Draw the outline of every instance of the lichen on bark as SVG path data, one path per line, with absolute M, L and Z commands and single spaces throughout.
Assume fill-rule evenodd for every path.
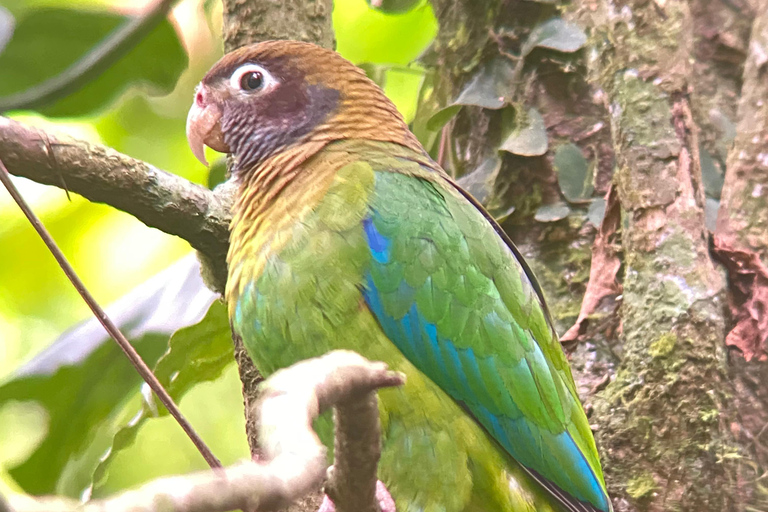
M 623 356 L 615 378 L 596 402 L 596 414 L 605 420 L 597 434 L 612 494 L 623 497 L 617 508 L 649 510 L 736 510 L 743 498 L 736 490 L 738 467 L 732 462 L 745 452 L 730 430 L 731 422 L 738 417 L 731 400 L 735 390 L 728 377 L 726 353 L 722 342 L 725 332 L 723 275 L 710 258 L 704 216 L 704 196 L 699 159 L 698 128 L 691 113 L 690 92 L 694 31 L 688 2 L 605 1 L 593 14 L 591 22 L 597 47 L 589 69 L 596 83 L 603 89 L 610 113 L 617 167 L 615 178 L 623 210 L 625 267 L 622 318 Z

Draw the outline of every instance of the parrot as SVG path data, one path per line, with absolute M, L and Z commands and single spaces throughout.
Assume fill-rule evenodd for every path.
M 540 287 L 521 254 L 496 221 L 429 156 L 385 93 L 360 69 L 334 51 L 307 42 L 265 41 L 235 49 L 216 62 L 197 86 L 187 120 L 187 138 L 193 154 L 205 164 L 205 146 L 233 156 L 231 179 L 235 184 L 225 296 L 232 328 L 241 338 L 255 366 L 265 377 L 294 363 L 339 349 L 354 351 L 406 375 L 406 386 L 380 390 L 381 454 L 377 475 L 399 512 L 540 511 L 612 511 L 593 435 Z M 320 438 L 332 445 L 332 432 Z

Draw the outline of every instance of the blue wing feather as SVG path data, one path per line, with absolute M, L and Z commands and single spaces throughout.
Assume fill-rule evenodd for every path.
M 488 296 L 474 302 L 473 296 L 481 286 L 465 286 L 445 309 L 449 315 L 458 307 L 477 307 L 484 303 L 489 310 L 481 316 L 467 315 L 461 332 L 442 333 L 436 324 L 425 319 L 438 316 L 442 310 L 434 307 L 424 312 L 420 310 L 414 297 L 420 286 L 432 286 L 431 276 L 424 277 L 425 269 L 404 268 L 399 270 L 400 284 L 386 283 L 387 293 L 380 292 L 377 282 L 385 282 L 390 272 L 399 261 L 393 263 L 394 239 L 383 234 L 377 226 L 386 226 L 389 233 L 399 219 L 377 208 L 375 193 L 371 213 L 363 222 L 363 228 L 372 256 L 371 268 L 367 272 L 363 291 L 364 299 L 385 333 L 404 355 L 456 400 L 464 404 L 474 416 L 511 456 L 529 470 L 548 487 L 562 490 L 581 501 L 591 504 L 599 510 L 608 511 L 610 507 L 602 482 L 595 473 L 569 431 L 562 427 L 558 433 L 542 427 L 547 421 L 564 423 L 566 413 L 559 404 L 546 404 L 539 411 L 541 421 L 530 421 L 516 402 L 514 393 L 558 395 L 554 380 L 538 378 L 542 373 L 550 371 L 545 357 L 535 339 L 523 339 L 532 335 L 516 326 L 503 324 L 494 309 L 501 302 L 492 282 L 483 276 L 467 272 L 458 276 L 459 283 L 472 279 L 474 283 L 488 287 Z M 516 364 L 502 367 L 509 373 L 506 379 L 499 374 L 498 362 L 486 346 L 483 357 L 469 345 L 482 327 L 489 335 L 502 337 L 525 348 L 526 357 L 521 357 Z M 434 255 L 429 254 L 423 258 L 411 258 L 419 265 L 434 264 Z M 385 172 L 377 172 L 376 187 L 390 176 L 403 176 Z M 510 382 L 517 384 L 513 392 L 503 395 Z M 403 275 L 409 276 L 411 284 L 407 284 Z M 429 244 L 435 244 L 434 237 L 429 237 Z M 412 231 L 402 236 L 417 236 Z M 440 223 L 451 222 L 442 217 Z M 410 216 L 421 213 L 411 211 Z

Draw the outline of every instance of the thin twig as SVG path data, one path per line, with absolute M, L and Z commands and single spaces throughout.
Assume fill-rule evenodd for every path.
M 110 336 L 114 339 L 129 359 L 140 375 L 155 393 L 163 404 L 193 442 L 208 464 L 213 468 L 220 468 L 221 464 L 182 414 L 168 393 L 137 352 L 91 295 L 51 236 L 23 198 L 11 180 L 10 175 L 1 159 L 0 162 L 0 180 L 33 226 L 52 254 L 70 281 Z
M 13 110 L 25 110 L 39 108 L 49 104 L 78 90 L 99 76 L 115 62 L 124 56 L 148 35 L 166 16 L 177 0 L 158 0 L 145 13 L 128 21 L 99 43 L 80 59 L 59 74 L 19 93 L 0 98 L 0 113 Z

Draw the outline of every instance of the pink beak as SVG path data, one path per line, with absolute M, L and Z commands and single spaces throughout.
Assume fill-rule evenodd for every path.
M 216 101 L 210 101 L 211 93 L 201 84 L 197 89 L 194 102 L 188 114 L 186 128 L 186 133 L 189 145 L 196 158 L 202 163 L 207 166 L 204 150 L 204 146 L 207 145 L 217 151 L 229 153 L 230 149 L 224 141 L 220 126 L 221 110 Z

